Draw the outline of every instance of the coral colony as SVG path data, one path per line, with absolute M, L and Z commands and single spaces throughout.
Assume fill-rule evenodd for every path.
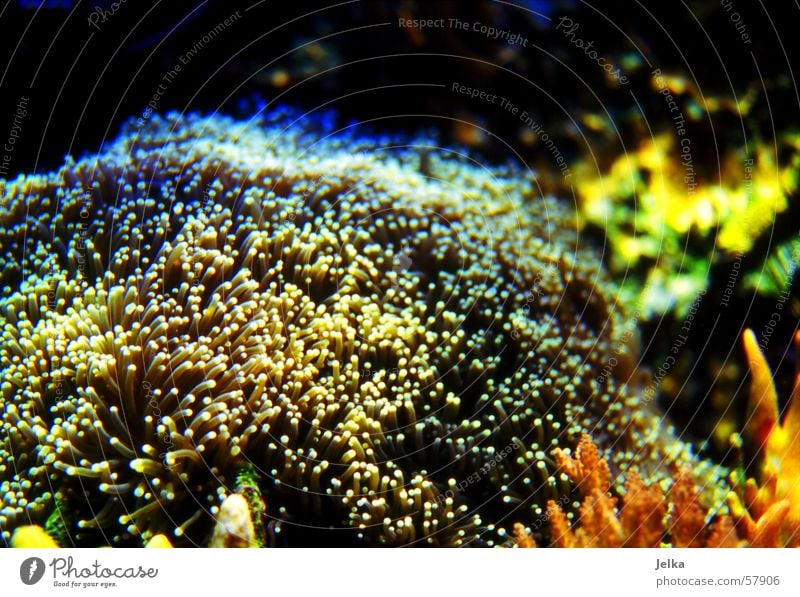
M 635 335 L 596 254 L 578 245 L 574 213 L 556 200 L 541 199 L 531 174 L 508 168 L 485 168 L 425 143 L 331 131 L 321 123 L 279 112 L 244 123 L 220 116 L 152 116 L 139 127 L 132 125 L 99 154 L 67 162 L 56 172 L 0 181 L 0 329 L 0 480 L 2 540 L 13 545 L 180 545 L 255 546 L 309 544 L 327 528 L 326 544 L 357 545 L 598 546 L 797 545 L 798 513 L 786 475 L 797 470 L 798 387 L 794 391 L 790 415 L 781 424 L 769 370 L 752 335 L 745 338 L 754 380 L 752 401 L 766 455 L 761 478 L 728 482 L 728 471 L 696 459 L 689 445 L 677 439 L 644 393 L 649 378 L 637 372 Z

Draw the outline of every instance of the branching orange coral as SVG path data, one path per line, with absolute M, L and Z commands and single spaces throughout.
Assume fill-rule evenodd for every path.
M 607 462 L 601 458 L 597 447 L 587 435 L 583 435 L 577 447 L 574 459 L 563 450 L 555 450 L 556 461 L 562 471 L 583 491 L 585 498 L 580 509 L 581 526 L 573 532 L 560 506 L 551 500 L 548 504 L 548 515 L 551 523 L 552 543 L 557 546 L 566 547 L 580 546 L 593 547 L 618 547 L 622 545 L 624 538 L 621 522 L 616 515 L 616 499 L 609 495 L 611 475 Z
M 609 467 L 588 435 L 584 435 L 580 441 L 574 457 L 561 450 L 555 452 L 557 462 L 560 468 L 583 493 L 584 499 L 580 507 L 578 522 L 572 526 L 561 507 L 553 501 L 548 502 L 547 516 L 550 523 L 552 545 L 558 547 L 657 547 L 668 543 L 675 547 L 733 547 L 741 544 L 730 516 L 719 516 L 712 524 L 706 523 L 710 513 L 700 502 L 700 493 L 690 472 L 686 468 L 676 474 L 670 490 L 666 493 L 657 485 L 645 485 L 635 472 L 628 474 L 621 506 L 617 507 L 618 499 L 611 494 L 611 477 Z M 517 545 L 524 548 L 527 537 L 516 531 Z
M 574 458 L 561 449 L 557 449 L 554 454 L 559 468 L 570 477 L 573 482 L 577 484 L 587 496 L 596 491 L 603 493 L 608 491 L 611 485 L 611 475 L 608 464 L 600 455 L 597 447 L 588 435 L 583 434 L 577 446 Z
M 669 521 L 669 525 L 674 547 L 699 547 L 703 545 L 703 537 L 705 526 L 705 511 L 699 502 L 699 495 L 689 472 L 682 469 L 677 475 L 668 495 L 669 500 L 672 504 Z
M 797 368 L 793 389 L 782 423 L 779 414 L 778 399 L 771 372 L 753 332 L 748 329 L 742 338 L 752 376 L 748 416 L 745 432 L 745 439 L 756 448 L 760 463 L 757 479 L 747 479 L 742 492 L 729 494 L 729 506 L 736 523 L 737 532 L 756 547 L 800 546 L 800 363 Z M 795 345 L 800 351 L 800 331 L 795 336 Z
M 536 542 L 531 532 L 520 523 L 518 522 L 513 525 L 514 545 L 521 548 L 533 548 L 537 547 Z
M 577 522 L 572 524 L 558 503 L 548 502 L 547 519 L 550 523 L 551 545 L 558 547 L 654 547 L 667 544 L 676 547 L 800 547 L 800 362 L 797 368 L 792 392 L 781 422 L 778 398 L 771 372 L 754 333 L 748 329 L 742 338 L 752 377 L 747 422 L 744 433 L 746 442 L 755 448 L 759 460 L 758 479 L 750 478 L 741 484 L 736 474 L 732 475 L 732 486 L 741 488 L 728 494 L 729 515 L 716 516 L 711 523 L 709 510 L 701 504 L 699 490 L 689 469 L 678 470 L 668 493 L 655 484 L 645 485 L 634 471 L 628 475 L 620 508 L 611 492 L 611 476 L 608 464 L 600 455 L 597 447 L 586 434 L 581 438 L 574 457 L 562 450 L 555 450 L 556 463 L 584 495 Z M 516 544 L 521 547 L 536 547 L 532 536 L 520 524 L 515 530 Z M 800 352 L 800 331 L 795 334 L 795 345 Z
M 735 534 L 733 522 L 729 516 L 725 515 L 719 516 L 710 524 L 706 522 L 709 517 L 709 511 L 700 502 L 700 492 L 691 473 L 688 469 L 683 469 L 677 473 L 667 496 L 666 506 L 670 513 L 667 525 L 670 540 L 670 544 L 674 547 L 735 547 L 744 545 Z
M 626 538 L 622 545 L 626 547 L 654 547 L 660 544 L 663 532 L 661 528 L 667 509 L 660 489 L 657 485 L 646 486 L 634 471 L 628 475 L 625 490 L 625 498 L 620 513 L 620 518 Z

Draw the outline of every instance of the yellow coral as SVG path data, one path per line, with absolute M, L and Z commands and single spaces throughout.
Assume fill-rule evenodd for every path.
M 788 150 L 792 158 L 785 164 L 778 164 L 775 144 L 760 143 L 733 151 L 722 161 L 718 174 L 702 173 L 687 138 L 670 131 L 658 133 L 644 141 L 635 150 L 618 156 L 608 168 L 598 170 L 593 160 L 575 166 L 580 211 L 584 220 L 605 230 L 612 247 L 612 268 L 623 273 L 643 260 L 652 261 L 641 296 L 646 310 L 656 312 L 666 311 L 675 301 L 679 307 L 685 307 L 706 284 L 709 255 L 696 253 L 688 243 L 687 235 L 700 238 L 716 234 L 714 242 L 722 258 L 750 250 L 755 238 L 774 224 L 776 216 L 788 208 L 787 197 L 799 188 L 797 168 L 800 164 L 800 136 L 789 132 L 777 140 L 777 146 Z
M 16 548 L 58 548 L 59 546 L 53 539 L 41 526 L 35 525 L 18 527 L 14 532 L 11 539 L 11 547 Z
M 742 495 L 732 492 L 729 496 L 729 506 L 740 531 L 754 546 L 773 547 L 784 545 L 792 547 L 800 546 L 800 365 L 796 374 L 792 393 L 782 423 L 779 416 L 778 399 L 769 367 L 761 351 L 754 333 L 746 329 L 743 340 L 748 362 L 752 375 L 748 419 L 745 432 L 747 441 L 757 449 L 760 462 L 758 480 L 750 478 L 746 481 Z M 795 344 L 800 350 L 800 331 L 795 336 Z
M 165 535 L 161 534 L 157 534 L 150 539 L 147 543 L 145 547 L 148 548 L 172 548 L 173 546 L 169 539 Z

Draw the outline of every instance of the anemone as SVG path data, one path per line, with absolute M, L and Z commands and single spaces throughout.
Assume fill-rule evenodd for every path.
M 224 501 L 237 492 L 238 476 L 248 466 L 267 507 L 265 528 L 280 520 L 289 545 L 323 541 L 344 544 L 493 545 L 507 540 L 506 525 L 542 515 L 548 501 L 571 495 L 575 485 L 556 466 L 554 450 L 572 448 L 588 430 L 614 470 L 633 469 L 650 482 L 668 477 L 667 464 L 692 461 L 692 456 L 638 392 L 634 350 L 597 254 L 581 246 L 572 210 L 536 193 L 535 179 L 510 167 L 486 167 L 423 140 L 412 142 L 335 131 L 278 113 L 246 122 L 197 115 L 154 117 L 140 130 L 131 126 L 98 154 L 68 161 L 57 171 L 0 182 L 0 286 L 0 356 L 2 419 L 0 423 L 0 531 L 7 542 L 15 528 L 57 516 L 72 544 L 207 544 Z

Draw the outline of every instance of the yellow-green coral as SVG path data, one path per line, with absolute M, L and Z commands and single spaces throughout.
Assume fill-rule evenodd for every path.
M 793 131 L 783 132 L 774 141 L 755 137 L 726 150 L 714 164 L 704 163 L 689 125 L 715 112 L 724 111 L 743 119 L 751 109 L 757 94 L 751 89 L 737 99 L 702 95 L 690 81 L 658 72 L 650 78 L 654 91 L 665 94 L 671 120 L 669 125 L 658 125 L 644 132 L 637 141 L 608 163 L 598 164 L 594 155 L 576 164 L 574 180 L 582 221 L 603 229 L 611 245 L 610 260 L 612 271 L 626 276 L 625 294 L 629 302 L 640 301 L 646 315 L 664 313 L 673 308 L 684 312 L 697 295 L 707 287 L 710 268 L 716 263 L 739 258 L 753 247 L 754 240 L 771 229 L 777 219 L 789 207 L 789 199 L 800 187 L 800 133 Z

